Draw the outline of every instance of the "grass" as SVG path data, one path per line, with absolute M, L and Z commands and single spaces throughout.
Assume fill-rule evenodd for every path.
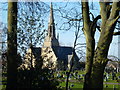
M 80 78 L 82 79 L 80 81 L 76 80 L 77 79 L 73 76 L 70 81 L 72 82 L 69 82 L 70 89 L 71 87 L 72 89 L 73 90 L 77 89 L 81 90 L 83 87 L 83 80 L 84 76 L 81 75 L 84 75 L 86 73 L 83 71 L 77 71 L 79 76 L 80 74 L 81 76 Z M 112 76 L 110 76 L 108 80 L 109 81 L 104 81 L 104 90 L 113 90 L 113 88 L 118 88 L 115 90 L 120 90 L 120 85 L 115 84 L 113 83 L 120 83 L 120 78 L 117 82 L 117 80 L 112 80 Z M 60 82 L 59 87 L 63 88 L 61 89 L 65 88 L 66 84 L 65 79 L 66 81 L 66 75 L 65 75 L 66 71 L 61 71 L 58 73 L 62 75 L 65 77 L 59 78 L 57 78 L 57 79 L 61 80 L 58 82 Z M 1 87 L 3 86 L 5 89 L 5 85 L 1 85 L 0 86 L 0 90 L 1 90 Z M 120 76 L 120 72 L 116 74 L 116 76 Z M 57 73 L 54 73 L 55 78 L 57 77 Z M 4 81 L 6 81 L 6 78 L 4 78 Z M 112 82 L 113 84 L 111 84 Z M 1 81 L 0 83 L 1 84 Z M 75 86 L 72 86 L 73 85 Z
M 70 88 L 75 89 L 82 89 L 83 87 L 83 83 L 79 82 L 69 82 L 69 84 Z M 120 89 L 120 85 L 111 84 L 113 85 L 109 84 L 104 84 L 104 90 L 109 89 L 111 89 L 115 88 Z M 65 88 L 66 82 L 60 82 L 59 88 L 61 86 L 63 88 Z M 73 87 L 71 86 L 74 85 Z M 107 86 L 107 87 L 106 88 L 106 86 Z
M 120 90 L 120 86 L 119 85 L 111 84 L 104 84 L 104 89 L 107 89 L 112 88 L 110 89 L 116 88 Z M 107 87 L 106 88 L 106 86 L 107 86 Z
M 76 89 L 80 89 L 79 90 L 83 88 L 83 83 L 77 82 L 69 82 L 69 86 L 72 90 Z M 64 88 L 65 90 L 66 82 L 61 82 L 59 85 L 60 88 L 61 86 L 63 90 Z M 73 85 L 74 85 L 74 86 L 73 87 Z
M 120 85 L 119 85 L 115 83 L 120 83 L 120 79 L 118 80 L 112 80 L 112 76 L 110 76 L 108 80 L 109 81 L 104 81 L 104 90 L 108 90 L 112 89 L 113 90 L 113 88 L 117 88 L 117 90 L 120 90 Z M 72 89 L 79 88 L 83 88 L 83 78 L 85 77 L 81 76 L 81 80 L 79 81 L 74 78 L 74 76 L 70 79 L 74 81 L 76 82 L 70 82 L 69 81 L 69 85 Z M 65 88 L 66 82 L 65 84 L 66 76 L 65 74 L 63 78 L 59 78 L 59 79 L 64 81 L 60 82 L 59 86 Z M 86 73 L 83 71 L 78 71 L 78 75 L 83 75 Z M 120 76 L 120 72 L 116 74 L 117 77 Z M 63 73 L 64 72 L 60 72 L 58 73 L 62 75 Z M 55 78 L 56 76 L 58 74 L 55 74 Z M 73 88 L 72 85 L 72 84 L 74 84 Z M 112 75 L 112 74 L 111 73 L 111 75 Z M 76 80 L 77 81 L 75 81 L 75 80 Z M 107 83 L 107 84 L 106 85 L 106 83 Z
M 104 82 L 113 83 L 120 83 L 120 80 L 116 81 L 118 80 L 111 80 L 109 79 L 108 81 L 104 81 Z
M 77 82 L 70 82 L 69 85 L 71 88 L 79 88 L 83 88 L 83 83 Z M 66 83 L 67 82 L 61 82 L 59 86 L 65 87 Z M 75 85 L 72 87 L 73 83 Z
M 2 85 L 0 85 L 0 90 L 2 90 Z

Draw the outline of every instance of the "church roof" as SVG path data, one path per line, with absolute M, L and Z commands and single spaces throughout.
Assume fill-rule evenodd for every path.
M 73 49 L 72 47 L 62 46 L 53 46 L 52 48 L 55 54 L 58 59 L 59 60 L 63 60 L 67 62 L 69 60 L 68 56 L 71 55 L 72 55 Z M 40 58 L 41 52 L 41 48 L 39 47 L 33 47 L 32 50 L 32 52 L 36 59 L 39 60 Z M 75 54 L 75 60 L 79 61 L 79 59 L 77 55 L 76 54 L 75 52 L 74 56 Z
M 72 55 L 74 49 L 72 47 L 60 46 L 55 46 L 53 47 L 52 47 L 54 52 L 55 52 L 56 57 L 57 55 L 58 60 L 63 60 L 67 62 L 69 59 L 69 57 L 67 56 Z M 79 61 L 79 59 L 77 55 L 75 54 L 77 53 L 74 53 L 75 57 L 75 60 Z

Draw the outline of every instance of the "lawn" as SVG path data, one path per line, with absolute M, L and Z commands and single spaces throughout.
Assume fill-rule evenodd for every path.
M 79 89 L 79 90 L 83 88 L 84 74 L 86 73 L 83 71 L 75 71 L 79 73 L 76 74 L 81 76 L 78 78 L 78 76 L 75 76 L 75 73 L 71 72 L 72 74 L 70 77 L 72 78 L 69 78 L 69 86 L 72 90 Z M 116 80 L 117 79 L 113 80 L 112 81 L 112 76 L 111 75 L 113 74 L 110 74 L 109 78 L 106 82 L 104 79 L 104 90 L 111 90 L 109 89 L 113 90 L 113 88 L 118 88 L 115 90 L 120 90 L 120 79 Z M 65 80 L 66 82 L 66 76 L 67 78 L 66 73 L 66 71 L 59 71 L 59 72 L 55 72 L 54 74 L 54 78 L 58 79 L 59 81 L 59 86 L 57 87 L 62 87 L 60 88 L 65 89 L 66 84 Z M 5 87 L 5 86 L 6 85 L 2 85 L 1 86 L 2 82 L 0 82 L 0 90 L 1 90 L 2 86 Z M 117 77 L 120 76 L 120 72 L 116 74 Z M 6 78 L 2 79 L 5 81 L 6 81 Z M 58 78 L 58 74 L 56 73 L 59 73 L 59 77 Z M 4 84 L 7 82 L 3 82 L 3 83 Z M 118 84 L 119 82 L 119 86 Z
M 83 71 L 77 71 L 78 73 L 79 76 L 80 74 L 80 79 L 77 78 L 79 77 L 74 76 L 74 74 L 72 71 L 72 76 L 70 78 L 69 83 L 69 87 L 73 89 L 79 88 L 80 89 L 84 88 L 83 87 L 84 76 L 85 72 Z M 106 82 L 104 79 L 104 90 L 109 90 L 110 89 L 117 88 L 117 90 L 120 89 L 120 84 L 118 86 L 118 82 L 119 84 L 120 82 L 120 79 L 116 80 L 117 79 L 113 80 L 112 79 L 112 74 L 111 72 L 109 78 Z M 63 76 L 58 78 L 57 79 L 61 80 L 59 86 L 60 87 L 65 88 L 66 83 L 65 82 L 67 76 L 66 75 L 64 70 L 63 72 L 62 71 L 58 72 L 59 74 L 59 75 Z M 117 72 L 116 77 L 120 76 L 120 73 L 118 73 Z M 57 76 L 56 72 L 54 76 L 57 77 Z
M 82 89 L 83 87 L 83 83 L 79 82 L 71 82 L 70 81 L 69 86 L 72 90 L 75 89 Z M 119 90 L 120 90 L 120 85 L 112 84 L 104 84 L 104 90 L 109 89 L 107 90 L 115 88 Z M 65 88 L 66 83 L 64 82 L 60 82 L 59 88 L 61 86 L 63 88 Z
M 70 88 L 75 89 L 82 89 L 83 87 L 83 83 L 75 82 L 70 82 L 69 85 Z M 59 86 L 62 86 L 60 87 L 65 88 L 66 82 L 61 82 Z

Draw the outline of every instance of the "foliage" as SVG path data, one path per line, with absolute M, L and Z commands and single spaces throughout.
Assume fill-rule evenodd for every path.
M 53 74 L 54 73 L 50 73 L 50 70 L 45 68 L 45 69 L 34 68 L 29 70 L 27 69 L 23 70 L 19 70 L 18 75 L 18 90 L 19 88 L 23 88 L 38 89 L 42 89 L 46 90 L 52 88 L 53 89 L 57 89 L 57 87 L 55 86 L 59 85 L 58 81 L 54 79 Z
M 48 11 L 48 5 L 42 2 L 19 2 L 18 5 L 18 15 L 17 19 L 18 21 L 17 25 L 18 37 L 17 36 L 18 40 L 18 51 L 21 52 L 22 55 L 26 53 L 27 49 L 30 47 L 30 43 L 31 44 L 35 46 L 39 46 L 41 45 L 44 38 L 44 35 L 46 31 L 45 30 L 44 25 L 45 21 L 44 18 Z
M 36 89 L 47 90 L 51 88 L 53 89 L 57 89 L 58 84 L 59 85 L 58 81 L 54 78 L 53 71 L 48 69 L 49 68 L 42 68 L 43 62 L 43 60 L 41 56 L 39 59 L 36 59 L 35 65 L 34 67 L 26 68 L 22 67 L 24 68 L 19 68 L 18 71 L 17 75 L 18 89 L 27 88 L 32 89 Z

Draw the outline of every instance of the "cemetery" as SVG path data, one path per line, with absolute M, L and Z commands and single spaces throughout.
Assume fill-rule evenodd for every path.
M 105 72 L 104 75 L 104 89 L 115 89 L 116 87 L 116 89 L 120 88 L 120 72 L 116 73 L 117 72 L 109 72 L 111 73 Z M 69 79 L 69 88 L 74 89 L 78 88 L 76 89 L 82 89 L 83 88 L 84 78 L 85 72 L 84 71 L 76 70 L 78 71 L 71 72 Z M 56 71 L 52 77 L 57 79 L 59 82 L 59 86 L 56 87 L 59 87 L 60 89 L 64 89 L 66 84 L 67 72 L 68 71 Z M 6 84 L 6 77 L 3 77 L 3 81 L 1 82 L 0 80 L 0 87 L 7 87 L 5 86 Z
M 52 2 L 45 2 L 45 0 L 38 0 L 30 2 L 29 1 L 21 2 L 23 0 L 8 0 L 8 2 L 0 2 L 0 6 L 2 19 L 0 18 L 0 64 L 0 90 L 62 90 L 98 90 L 120 90 L 120 50 L 116 50 L 120 48 L 120 36 L 118 37 L 120 34 L 120 0 L 113 0 L 110 3 L 109 0 L 100 0 L 96 2 L 89 0 L 80 0 L 73 2 L 70 0 L 63 0 L 63 2 L 54 2 L 55 0 L 49 0 Z
M 120 72 L 116 73 L 112 72 L 109 73 L 105 72 L 104 77 L 104 88 L 109 88 L 107 89 L 112 88 L 120 88 Z M 69 81 L 70 82 L 69 85 L 70 88 L 83 88 L 84 78 L 85 72 L 83 71 L 76 71 L 74 72 L 73 72 L 70 74 Z M 59 87 L 65 88 L 65 83 L 66 85 L 65 81 L 66 83 L 65 79 L 66 81 L 66 72 L 68 71 L 59 71 L 61 72 L 56 72 L 54 76 L 56 78 L 60 81 L 60 83 Z

